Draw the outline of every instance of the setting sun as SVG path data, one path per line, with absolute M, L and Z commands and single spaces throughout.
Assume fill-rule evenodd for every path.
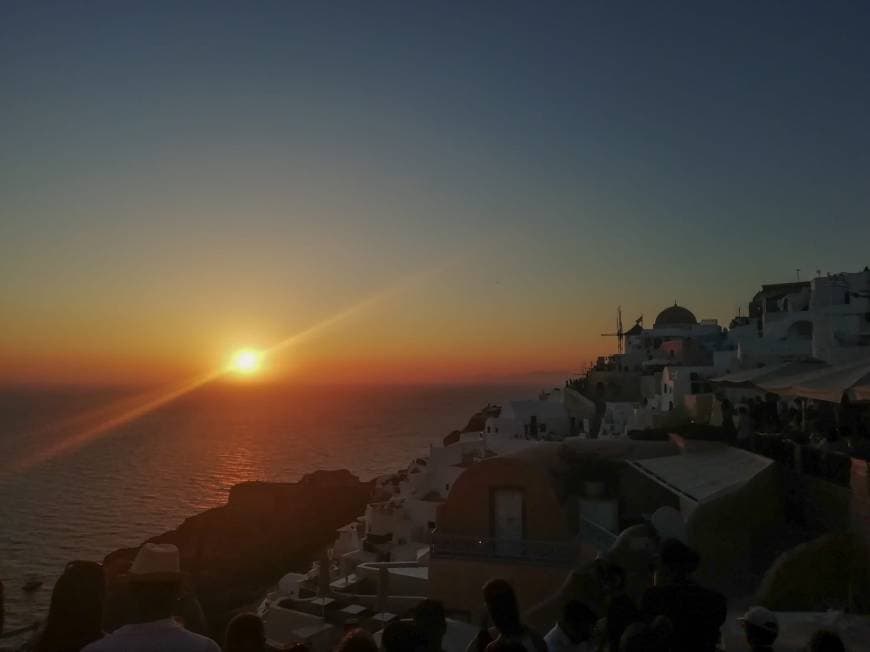
M 250 375 L 256 373 L 261 368 L 262 353 L 253 349 L 242 349 L 234 354 L 230 367 L 233 372 L 245 375 Z

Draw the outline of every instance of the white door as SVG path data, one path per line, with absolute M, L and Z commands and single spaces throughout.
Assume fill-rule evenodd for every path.
M 522 491 L 514 489 L 499 489 L 494 492 L 494 530 L 493 535 L 496 540 L 496 553 L 500 555 L 513 556 L 519 555 L 522 549 L 523 529 L 524 495 Z

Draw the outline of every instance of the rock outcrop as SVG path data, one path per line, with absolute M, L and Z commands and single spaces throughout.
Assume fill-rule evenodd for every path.
M 501 407 L 497 405 L 488 404 L 483 408 L 471 416 L 465 427 L 461 430 L 456 430 L 452 431 L 442 439 L 444 447 L 459 441 L 463 433 L 472 432 L 483 432 L 487 418 L 497 418 L 501 412 Z
M 257 599 L 285 573 L 292 570 L 306 570 L 322 548 L 334 540 L 338 528 L 363 513 L 372 493 L 373 483 L 361 481 L 346 470 L 338 471 L 319 471 L 305 476 L 297 483 L 246 482 L 232 487 L 227 504 L 186 519 L 178 528 L 149 540 L 154 542 L 175 544 L 180 549 L 182 570 L 192 584 L 213 629 L 219 628 L 230 611 Z M 127 548 L 110 553 L 104 561 L 110 592 L 106 626 L 111 629 L 123 622 L 126 605 L 124 598 L 124 577 L 136 553 L 137 548 Z

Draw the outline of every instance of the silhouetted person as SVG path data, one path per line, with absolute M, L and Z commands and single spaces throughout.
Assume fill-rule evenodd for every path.
M 266 648 L 264 625 L 260 617 L 252 613 L 237 614 L 230 620 L 225 633 L 224 652 L 264 652 Z
M 524 644 L 517 640 L 507 640 L 499 642 L 498 652 L 528 652 L 527 648 Z
M 348 632 L 342 639 L 336 649 L 336 652 L 378 652 L 378 649 L 371 635 L 366 631 L 360 628 L 355 628 Z
M 486 647 L 495 639 L 490 630 L 489 614 L 485 613 L 481 624 L 477 634 L 468 644 L 465 652 L 485 652 Z
M 178 548 L 173 545 L 145 543 L 138 552 L 129 573 L 129 587 L 136 611 L 133 624 L 123 626 L 111 634 L 85 648 L 86 652 L 219 652 L 219 648 L 215 642 L 201 635 L 186 630 L 172 618 L 179 594 L 181 578 Z
M 669 641 L 672 630 L 670 622 L 664 617 L 659 616 L 652 623 L 636 622 L 627 627 L 620 640 L 619 647 L 611 652 L 667 652 L 669 648 Z
M 68 564 L 57 581 L 52 593 L 48 615 L 41 631 L 36 635 L 33 650 L 37 652 L 77 652 L 89 644 L 104 637 L 102 627 L 103 609 L 105 597 L 105 577 L 102 567 L 95 562 L 75 561 Z
M 732 444 L 736 441 L 736 429 L 734 421 L 734 412 L 732 403 L 727 399 L 723 399 L 721 402 L 722 418 L 722 427 L 725 440 Z
M 830 630 L 822 629 L 815 632 L 811 638 L 807 646 L 807 652 L 846 652 L 845 646 L 839 635 L 835 632 Z
M 416 625 L 412 622 L 404 620 L 395 620 L 387 625 L 382 632 L 381 641 L 381 647 L 384 652 L 415 652 L 423 646 L 422 637 Z
M 739 421 L 736 434 L 736 442 L 738 446 L 746 449 L 750 448 L 752 439 L 756 426 L 756 421 L 753 417 L 748 407 L 744 405 L 739 408 Z
M 182 589 L 182 594 L 176 602 L 173 614 L 175 619 L 187 630 L 204 636 L 208 634 L 209 629 L 203 609 L 197 597 L 193 592 L 192 587 L 186 589 Z
M 536 632 L 525 626 L 521 621 L 517 599 L 513 589 L 507 581 L 500 579 L 495 579 L 488 582 L 483 588 L 484 598 L 490 618 L 497 631 L 498 635 L 486 648 L 486 652 L 504 652 L 504 648 L 510 646 L 523 646 L 527 652 L 547 652 L 547 647 L 542 637 Z
M 744 630 L 747 642 L 752 652 L 772 652 L 774 643 L 779 633 L 778 621 L 774 613 L 764 607 L 754 606 L 749 609 L 744 616 L 738 619 Z
M 630 625 L 641 620 L 641 613 L 626 592 L 626 575 L 624 569 L 611 563 L 607 570 L 604 581 L 604 586 L 607 597 L 606 628 L 608 643 L 611 650 L 618 650 L 623 633 Z
M 597 620 L 597 615 L 587 606 L 578 600 L 570 600 L 564 606 L 562 615 L 556 624 L 544 638 L 549 652 L 593 652 L 592 638 L 593 629 Z
M 673 652 L 715 652 L 720 636 L 720 629 L 726 618 L 727 604 L 725 597 L 719 593 L 699 586 L 692 577 L 700 562 L 699 554 L 675 538 L 662 542 L 659 566 L 656 572 L 655 585 L 645 592 L 642 601 L 642 610 L 647 617 L 665 616 L 669 619 L 674 629 L 670 647 Z
M 426 652 L 442 652 L 443 638 L 447 630 L 447 623 L 443 604 L 439 601 L 427 598 L 414 609 L 414 621 L 425 648 Z

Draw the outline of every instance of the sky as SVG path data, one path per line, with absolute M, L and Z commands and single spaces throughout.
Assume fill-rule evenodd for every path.
M 862 268 L 870 262 L 870 7 L 865 3 L 743 2 L 657 3 L 3 2 L 0 13 L 0 382 L 177 382 L 222 366 L 239 347 L 267 348 L 303 332 L 266 361 L 270 377 L 352 381 L 462 381 L 568 374 L 611 349 L 617 305 L 628 325 L 677 301 L 702 317 L 727 322 L 763 283 Z

